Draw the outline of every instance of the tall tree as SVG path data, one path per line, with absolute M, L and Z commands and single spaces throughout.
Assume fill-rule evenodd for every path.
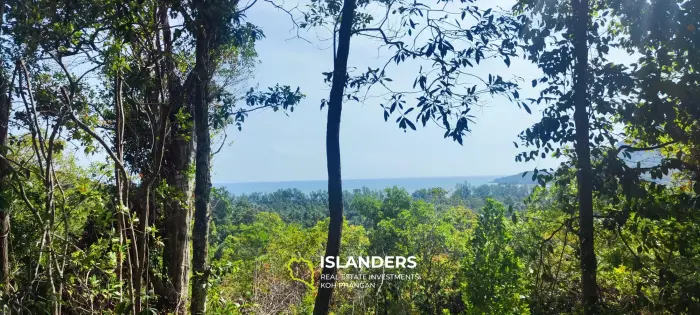
M 210 272 L 207 265 L 208 255 L 209 223 L 210 218 L 209 211 L 211 184 L 210 162 L 212 153 L 209 126 L 209 104 L 211 100 L 210 87 L 215 67 L 214 58 L 219 49 L 231 39 L 231 25 L 238 22 L 237 0 L 197 0 L 192 2 L 192 11 L 194 16 L 195 58 L 194 77 L 195 75 L 193 105 L 196 142 L 195 163 L 194 213 L 192 270 L 193 274 L 192 295 L 190 310 L 192 314 L 204 314 L 206 310 L 207 284 Z
M 169 195 L 164 208 L 165 212 L 162 230 L 164 242 L 163 255 L 164 268 L 167 274 L 167 280 L 164 284 L 161 294 L 165 302 L 162 309 L 185 315 L 188 294 L 189 280 L 190 248 L 190 238 L 189 234 L 192 214 L 191 207 L 192 181 L 190 176 L 194 149 L 194 134 L 193 113 L 190 94 L 192 93 L 195 72 L 191 70 L 184 82 L 176 71 L 175 50 L 168 14 L 169 6 L 162 2 L 159 9 L 159 25 L 162 25 L 163 57 L 162 67 L 167 81 L 168 105 L 171 109 L 169 117 L 170 129 L 170 136 L 166 143 L 164 162 L 164 176 L 169 188 Z
M 328 102 L 328 113 L 326 133 L 326 149 L 328 180 L 328 194 L 330 219 L 325 256 L 339 256 L 343 221 L 343 203 L 341 169 L 340 142 L 339 138 L 343 99 L 347 76 L 347 67 L 349 54 L 351 34 L 354 18 L 356 5 L 355 0 L 344 0 L 340 20 L 340 27 L 338 33 L 338 41 L 337 50 L 335 54 L 332 85 Z M 333 290 L 333 277 L 337 272 L 337 268 L 324 266 L 322 272 L 319 290 L 315 303 L 314 315 L 323 315 L 328 314 Z
M 63 2 L 37 1 L 30 3 L 10 1 L 1 15 L 7 22 L 8 35 L 3 37 L 19 45 L 18 53 L 24 57 L 18 64 L 26 65 L 20 82 L 11 87 L 2 79 L 2 97 L 9 98 L 11 90 L 24 97 L 27 110 L 18 109 L 12 117 L 9 108 L 2 107 L 6 117 L 31 136 L 27 136 L 32 163 L 10 161 L 19 180 L 42 179 L 41 185 L 25 197 L 19 208 L 37 211 L 36 225 L 41 235 L 36 236 L 40 256 L 22 264 L 27 270 L 34 269 L 34 279 L 22 282 L 22 295 L 51 296 L 52 312 L 60 312 L 62 301 L 74 288 L 66 289 L 65 282 L 70 273 L 64 266 L 72 245 L 72 236 L 81 234 L 67 220 L 59 222 L 54 218 L 67 206 L 54 164 L 65 142 L 78 142 L 87 155 L 101 148 L 114 163 L 113 186 L 111 199 L 114 212 L 109 221 L 118 237 L 99 236 L 114 240 L 116 244 L 101 244 L 114 250 L 116 265 L 105 268 L 108 272 L 96 278 L 118 278 L 113 288 L 118 292 L 98 304 L 136 313 L 151 306 L 151 290 L 160 297 L 158 307 L 167 312 L 185 313 L 188 278 L 190 207 L 192 196 L 190 189 L 194 132 L 191 97 L 196 75 L 204 69 L 206 80 L 200 90 L 211 114 L 203 119 L 199 126 L 220 130 L 233 123 L 239 126 L 249 112 L 262 108 L 290 109 L 304 96 L 286 86 L 277 86 L 263 93 L 252 89 L 244 95 L 234 95 L 224 89 L 232 85 L 214 85 L 212 76 L 236 82 L 240 73 L 249 69 L 250 65 L 237 62 L 242 54 L 250 54 L 252 44 L 263 35 L 251 24 L 240 25 L 235 1 L 206 2 L 199 11 L 221 18 L 200 29 L 217 26 L 200 45 L 213 37 L 217 41 L 200 50 L 209 64 L 189 64 L 189 44 L 198 39 L 193 21 L 210 23 L 198 10 L 181 1 L 151 1 L 123 2 L 86 0 Z M 86 226 L 87 238 L 80 243 L 81 255 L 86 254 L 96 242 L 94 220 Z M 12 192 L 18 195 L 28 187 L 12 178 Z M 186 23 L 170 26 L 169 21 L 181 17 Z M 227 63 L 240 72 L 216 67 Z M 163 247 L 164 259 L 154 256 Z M 239 108 L 238 103 L 246 103 L 251 108 Z M 17 157 L 16 151 L 8 150 L 13 159 Z M 65 229 L 59 234 L 54 230 L 60 226 Z M 170 221 L 161 226 L 163 216 Z M 9 169 L 2 167 L 2 176 Z M 208 191 L 206 183 L 201 190 Z
M 214 37 L 219 26 L 214 16 L 215 8 L 209 5 L 213 1 L 199 0 L 192 2 L 197 11 L 196 22 L 196 55 L 194 93 L 194 98 L 193 102 L 195 131 L 196 136 L 194 206 L 193 249 L 192 270 L 193 274 L 192 293 L 190 312 L 196 315 L 205 314 L 206 306 L 208 271 L 207 265 L 208 251 L 209 221 L 209 208 L 211 185 L 210 163 L 211 155 L 211 142 L 209 128 L 209 115 L 208 90 L 212 74 L 211 69 L 211 43 L 216 40 Z
M 581 274 L 581 300 L 585 314 L 594 314 L 598 308 L 597 265 L 594 244 L 594 219 L 599 216 L 593 206 L 594 192 L 605 189 L 602 180 L 594 176 L 592 161 L 601 161 L 604 157 L 602 147 L 609 143 L 614 145 L 619 140 L 614 130 L 613 119 L 622 105 L 628 103 L 633 81 L 627 73 L 627 68 L 623 65 L 610 62 L 608 58 L 611 48 L 620 43 L 615 32 L 606 32 L 609 27 L 616 28 L 617 23 L 606 13 L 607 3 L 602 1 L 573 0 L 560 4 L 521 0 L 514 8 L 526 26 L 521 34 L 524 41 L 524 56 L 538 65 L 543 74 L 542 78 L 532 79 L 532 87 L 545 83 L 538 97 L 529 99 L 532 107 L 544 103 L 550 105 L 542 110 L 544 118 L 520 134 L 520 140 L 532 149 L 518 154 L 515 161 L 527 161 L 539 158 L 570 156 L 572 160 L 562 163 L 556 174 L 567 174 L 570 167 L 575 167 L 577 175 L 577 217 L 571 212 L 572 219 L 578 219 L 579 249 L 579 259 Z M 553 178 L 553 169 L 547 170 L 535 170 L 533 180 L 537 178 L 542 185 Z M 574 147 L 573 154 L 565 147 L 571 143 Z
M 10 226 L 10 202 L 8 185 L 5 181 L 9 180 L 9 166 L 4 157 L 7 155 L 8 136 L 11 107 L 11 97 L 12 90 L 10 86 L 12 84 L 9 79 L 5 70 L 6 52 L 2 51 L 0 54 L 0 154 L 3 158 L 0 158 L 0 282 L 3 286 L 4 293 L 9 292 L 10 284 L 10 269 L 9 248 Z M 4 35 L 3 32 L 5 9 L 5 1 L 0 1 L 0 35 Z
M 327 127 L 327 150 L 330 223 L 326 251 L 326 256 L 337 256 L 342 232 L 342 191 L 338 137 L 342 100 L 363 102 L 370 89 L 383 89 L 388 96 L 381 105 L 385 121 L 392 115 L 397 115 L 398 128 L 415 130 L 419 121 L 424 127 L 430 120 L 446 130 L 444 137 L 451 138 L 461 144 L 471 121 L 470 106 L 479 102 L 481 95 L 498 95 L 518 98 L 515 84 L 497 75 L 488 75 L 488 81 L 478 78 L 465 85 L 459 78 L 476 78 L 468 69 L 483 60 L 491 58 L 502 58 L 508 67 L 516 46 L 514 39 L 519 23 L 507 16 L 496 16 L 491 9 L 482 10 L 475 6 L 466 5 L 458 10 L 432 9 L 420 3 L 405 1 L 389 2 L 362 2 L 351 4 L 346 1 L 329 0 L 313 2 L 299 27 L 326 25 L 333 28 L 334 36 L 334 71 L 324 73 L 327 82 L 331 82 L 330 98 L 322 102 L 321 109 L 327 104 L 329 108 Z M 363 36 L 379 40 L 380 44 L 391 53 L 384 67 L 371 68 L 361 73 L 348 73 L 347 65 L 351 36 Z M 397 65 L 415 59 L 431 62 L 435 68 L 430 71 L 419 70 L 412 89 L 395 89 L 391 84 L 392 80 L 388 75 L 392 65 Z M 315 313 L 324 314 L 328 312 L 333 290 L 335 269 L 324 268 L 319 290 L 315 303 Z M 453 24 L 448 16 L 460 21 L 468 17 L 475 19 L 473 23 L 463 26 L 458 22 Z M 450 42 L 466 42 L 466 47 L 455 48 Z M 407 103 L 411 96 L 416 96 L 415 105 Z M 440 12 L 444 17 L 423 13 L 428 12 Z M 382 10 L 377 10 L 370 4 L 379 4 Z M 440 1 L 445 4 L 451 1 Z
M 573 47 L 576 60 L 574 71 L 574 120 L 576 131 L 576 138 L 575 142 L 578 190 L 579 212 L 579 234 L 582 280 L 582 299 L 584 307 L 584 314 L 595 314 L 595 308 L 598 298 L 596 280 L 596 258 L 594 250 L 593 200 L 592 189 L 593 184 L 589 135 L 589 116 L 588 111 L 589 107 L 588 88 L 586 77 L 588 76 L 588 40 L 587 42 L 589 17 L 588 8 L 588 0 L 573 0 L 572 4 L 574 21 L 573 26 L 574 43 Z
M 4 157 L 7 155 L 8 136 L 9 122 L 9 118 L 11 110 L 11 101 L 9 95 L 11 92 L 9 85 L 11 84 L 6 75 L 3 64 L 0 64 L 0 154 L 3 158 L 0 158 L 0 187 L 3 187 L 0 191 L 0 282 L 3 286 L 4 292 L 7 293 L 10 286 L 10 262 L 9 255 L 10 219 L 10 210 L 9 208 L 11 203 L 9 193 L 9 186 L 6 182 L 9 178 L 10 167 Z

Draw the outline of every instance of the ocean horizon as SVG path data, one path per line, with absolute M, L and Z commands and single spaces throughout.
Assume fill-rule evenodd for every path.
M 343 180 L 343 190 L 351 191 L 365 187 L 374 190 L 381 190 L 395 186 L 401 187 L 412 193 L 417 190 L 425 188 L 435 188 L 439 187 L 449 191 L 453 190 L 457 184 L 467 183 L 473 186 L 477 186 L 490 183 L 504 175 L 499 176 L 471 176 L 437 177 L 393 178 L 359 179 L 347 179 Z M 304 180 L 302 181 L 253 182 L 217 182 L 213 183 L 213 187 L 225 188 L 231 193 L 236 195 L 256 193 L 267 193 L 274 192 L 281 189 L 298 189 L 305 193 L 322 190 L 327 190 L 327 180 Z

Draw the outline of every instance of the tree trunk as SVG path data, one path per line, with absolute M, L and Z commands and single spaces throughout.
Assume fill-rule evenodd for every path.
M 156 123 L 157 130 L 152 158 L 152 169 L 145 175 L 143 181 L 136 194 L 137 197 L 134 201 L 134 207 L 139 218 L 137 236 L 137 245 L 133 247 L 136 254 L 137 270 L 134 279 L 134 290 L 138 297 L 135 301 L 134 309 L 137 314 L 140 314 L 142 310 L 142 302 L 140 297 L 143 289 L 147 289 L 149 284 L 146 278 L 148 274 L 147 270 L 149 265 L 149 250 L 148 248 L 150 236 L 148 232 L 151 221 L 150 215 L 152 214 L 151 207 L 153 204 L 150 199 L 155 183 L 160 177 L 163 163 L 165 140 L 167 136 L 168 127 L 168 123 L 171 111 L 169 106 L 160 105 L 159 112 L 157 125 Z M 165 100 L 160 99 L 158 92 L 151 90 L 149 94 L 149 103 L 160 103 Z M 162 83 L 162 76 L 158 79 Z M 156 73 L 157 77 L 162 74 Z
M 0 281 L 3 286 L 3 293 L 6 294 L 10 292 L 10 273 L 9 250 L 10 224 L 10 217 L 9 210 L 10 200 L 7 196 L 5 190 L 10 186 L 4 183 L 8 179 L 9 167 L 4 159 L 0 159 Z M 10 97 L 9 93 L 11 90 L 9 86 L 11 83 L 7 78 L 4 67 L 0 64 L 0 154 L 6 157 L 7 150 L 6 149 L 9 125 L 9 117 L 11 109 Z M 2 28 L 4 15 L 5 1 L 0 1 L 0 29 Z M 0 59 L 0 62 L 4 63 L 4 59 Z
M 587 73 L 588 57 L 587 28 L 589 19 L 588 12 L 588 0 L 572 0 L 574 20 L 574 46 L 576 61 L 574 73 L 574 101 L 575 111 L 574 116 L 576 131 L 576 138 L 575 149 L 577 156 L 577 167 L 579 214 L 579 233 L 582 280 L 582 300 L 584 307 L 584 314 L 595 314 L 598 297 L 596 279 L 596 259 L 594 249 L 594 235 L 592 193 L 592 170 L 590 154 L 589 127 L 587 88 Z
M 0 227 L 2 234 L 0 240 L 0 281 L 2 281 L 3 289 L 3 294 L 7 294 L 11 293 L 10 278 L 9 245 L 10 227 L 10 216 L 6 208 L 5 209 L 0 210 Z
M 191 181 L 188 175 L 192 166 L 193 144 L 193 131 L 191 127 L 179 125 L 175 127 L 176 123 L 172 117 L 173 126 L 171 130 L 173 137 L 168 144 L 165 163 L 165 178 L 170 190 L 169 200 L 165 201 L 165 219 L 163 233 L 164 248 L 163 257 L 164 265 L 172 290 L 166 298 L 168 310 L 180 314 L 186 314 L 186 302 L 188 293 L 189 251 L 189 228 L 191 220 L 191 201 L 190 197 L 192 193 Z
M 0 281 L 3 286 L 3 294 L 8 294 L 10 291 L 10 271 L 9 248 L 10 226 L 10 217 L 9 208 L 11 201 L 8 196 L 9 190 L 6 188 L 10 186 L 4 182 L 9 180 L 8 174 L 9 170 L 4 159 L 0 159 L 0 190 L 0 218 Z M 5 147 L 7 143 L 9 116 L 11 103 L 8 100 L 8 83 L 3 72 L 0 76 L 0 153 L 5 157 L 7 151 Z
M 207 264 L 209 224 L 209 206 L 211 186 L 210 161 L 211 151 L 208 110 L 208 99 L 207 95 L 212 73 L 209 40 L 214 41 L 213 35 L 215 31 L 207 22 L 207 9 L 200 10 L 200 20 L 197 26 L 196 43 L 196 51 L 194 104 L 196 141 L 196 158 L 194 201 L 195 205 L 193 235 L 193 277 L 191 305 L 190 312 L 194 315 L 205 314 L 207 290 L 205 286 L 208 280 L 208 268 Z M 206 7 L 199 2 L 200 8 Z
M 341 170 L 340 148 L 339 137 L 343 97 L 346 80 L 351 32 L 355 10 L 355 0 L 345 0 L 342 10 L 341 22 L 338 37 L 338 47 L 334 64 L 334 69 L 332 85 L 328 103 L 328 112 L 326 137 L 327 155 L 328 187 L 330 221 L 325 256 L 339 256 L 343 219 L 343 204 Z M 314 314 L 319 315 L 328 314 L 335 281 L 332 276 L 337 273 L 337 268 L 328 268 L 324 266 L 322 273 L 318 294 L 315 301 Z
M 170 111 L 169 119 L 171 128 L 170 132 L 171 136 L 166 144 L 164 163 L 164 176 L 172 194 L 165 203 L 165 222 L 162 230 L 164 245 L 163 257 L 164 267 L 167 273 L 166 290 L 164 297 L 166 303 L 164 311 L 173 312 L 177 314 L 186 314 L 186 306 L 189 282 L 188 274 L 189 270 L 189 228 L 191 220 L 191 199 L 192 189 L 191 180 L 188 175 L 192 166 L 192 158 L 194 150 L 193 115 L 188 94 L 194 75 L 189 76 L 184 85 L 175 71 L 175 63 L 173 59 L 172 40 L 166 6 L 162 6 L 159 11 L 160 21 L 163 25 L 163 38 L 165 54 L 164 71 L 167 78 L 168 100 Z M 178 115 L 181 111 L 188 114 L 189 119 L 185 122 L 178 121 Z

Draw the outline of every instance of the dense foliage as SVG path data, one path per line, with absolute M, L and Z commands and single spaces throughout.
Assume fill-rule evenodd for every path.
M 346 269 L 340 274 L 416 274 L 420 280 L 365 281 L 366 287 L 341 288 L 332 303 L 333 309 L 342 314 L 359 313 L 400 314 L 423 313 L 427 314 L 473 312 L 496 314 L 527 311 L 524 265 L 515 253 L 511 237 L 514 226 L 510 219 L 514 214 L 513 206 L 507 207 L 494 199 L 511 200 L 514 195 L 532 190 L 532 186 L 484 185 L 470 188 L 467 184 L 458 186 L 452 194 L 440 188 L 420 190 L 412 195 L 400 188 L 388 188 L 383 191 L 359 190 L 345 193 L 346 209 L 349 217 L 345 226 L 342 246 L 343 256 L 373 256 L 380 252 L 384 256 L 416 256 L 416 269 Z M 290 276 L 286 262 L 301 258 L 313 262 L 312 274 L 301 268 L 293 270 L 295 277 L 318 283 L 319 268 L 328 222 L 325 215 L 310 224 L 304 212 L 292 212 L 288 209 L 303 207 L 324 209 L 323 198 L 315 198 L 325 192 L 305 194 L 297 190 L 281 190 L 273 193 L 235 196 L 218 191 L 213 212 L 215 229 L 211 248 L 216 248 L 212 261 L 222 270 L 212 291 L 221 308 L 234 303 L 241 313 L 274 313 L 280 310 L 306 313 L 312 306 L 315 285 L 310 287 Z M 476 200 L 483 204 L 478 213 L 464 206 Z M 519 200 L 516 206 L 523 206 Z
M 548 187 L 490 184 L 474 187 L 459 185 L 449 193 L 441 188 L 419 190 L 411 194 L 400 188 L 389 188 L 383 191 L 359 190 L 345 193 L 347 216 L 342 250 L 345 256 L 383 255 L 392 256 L 417 256 L 416 269 L 343 269 L 340 274 L 376 273 L 419 274 L 418 280 L 388 282 L 370 281 L 376 287 L 344 288 L 333 298 L 333 309 L 339 314 L 363 313 L 394 314 L 542 314 L 577 313 L 581 306 L 577 294 L 579 277 L 575 210 L 576 186 L 557 184 Z M 313 304 L 314 289 L 291 277 L 285 264 L 291 259 L 302 258 L 312 262 L 314 277 L 304 269 L 294 269 L 295 277 L 318 283 L 320 257 L 323 253 L 324 234 L 328 221 L 320 211 L 317 223 L 309 225 L 303 212 L 289 212 L 302 205 L 311 209 L 325 207 L 321 192 L 305 194 L 297 190 L 281 190 L 273 193 L 236 196 L 218 191 L 213 214 L 215 225 L 211 246 L 216 249 L 211 258 L 220 269 L 213 295 L 222 307 L 229 306 L 243 313 L 269 313 L 278 311 L 305 313 Z M 634 217 L 635 223 L 618 227 L 611 218 L 601 216 L 596 225 L 599 288 L 604 314 L 653 313 L 693 314 L 698 308 L 696 268 L 700 263 L 691 251 L 697 250 L 697 242 L 679 240 L 671 231 L 694 233 L 695 228 L 671 218 L 651 220 Z M 641 254 L 651 236 L 655 239 L 653 252 L 682 250 L 678 257 Z M 609 210 L 611 203 L 599 199 L 595 205 L 598 214 Z M 661 278 L 657 268 L 664 268 L 667 275 L 683 274 L 683 277 Z M 513 199 L 517 200 L 516 204 L 504 205 Z

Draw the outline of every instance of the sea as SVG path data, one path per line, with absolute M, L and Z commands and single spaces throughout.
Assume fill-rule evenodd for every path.
M 502 176 L 462 176 L 460 177 L 435 177 L 413 178 L 391 178 L 369 179 L 347 179 L 343 180 L 343 190 L 351 191 L 365 187 L 374 190 L 381 190 L 395 186 L 401 187 L 412 193 L 417 190 L 425 188 L 442 188 L 448 191 L 453 190 L 457 184 L 469 183 L 472 186 L 478 186 L 491 183 L 497 178 Z M 268 193 L 283 189 L 297 189 L 305 193 L 323 190 L 327 190 L 327 180 L 309 180 L 305 181 L 254 182 L 226 182 L 212 183 L 216 187 L 226 188 L 231 193 L 236 195 L 256 193 Z

